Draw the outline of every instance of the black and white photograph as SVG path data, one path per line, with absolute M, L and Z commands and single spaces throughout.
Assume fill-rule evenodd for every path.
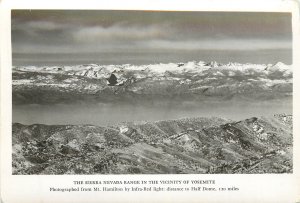
M 287 12 L 178 11 L 140 10 L 46 10 L 13 9 L 11 13 L 12 77 L 12 175 L 73 175 L 122 174 L 293 174 L 293 53 L 292 14 Z

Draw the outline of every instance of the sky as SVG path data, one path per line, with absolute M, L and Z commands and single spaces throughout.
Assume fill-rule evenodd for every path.
M 288 64 L 292 64 L 292 38 L 291 17 L 290 13 L 259 13 L 225 12 L 195 12 L 137 11 L 81 10 L 12 10 L 11 18 L 13 65 L 48 65 L 88 63 L 117 64 L 127 63 L 140 64 L 167 62 L 183 62 L 193 60 L 214 60 L 220 62 L 274 63 L 280 61 Z

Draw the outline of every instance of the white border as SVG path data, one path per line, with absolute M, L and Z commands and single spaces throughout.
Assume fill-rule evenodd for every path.
M 300 138 L 299 136 L 300 128 L 299 111 L 300 97 L 299 93 L 300 83 L 299 79 L 300 75 L 299 44 L 300 46 L 299 9 L 299 5 L 296 1 L 282 0 L 267 0 L 263 1 L 259 0 L 190 0 L 125 0 L 113 0 L 107 1 L 101 0 L 73 1 L 51 0 L 53 1 L 17 0 L 5 0 L 1 2 L 0 18 L 1 32 L 1 52 L 0 56 L 1 62 L 0 77 L 1 93 L 1 104 L 0 108 L 1 118 L 1 197 L 3 202 L 100 202 L 250 202 L 276 202 L 280 203 L 287 202 L 300 202 L 299 151 Z M 272 175 L 268 174 L 258 175 L 154 175 L 126 175 L 122 176 L 118 175 L 83 175 L 77 176 L 71 175 L 57 176 L 35 175 L 25 176 L 27 175 L 11 175 L 11 159 L 11 141 L 11 60 L 10 9 L 94 9 L 121 10 L 159 10 L 172 11 L 176 10 L 183 11 L 239 11 L 284 12 L 291 12 L 293 19 L 293 47 L 294 95 L 293 111 L 294 119 L 294 174 L 282 174 Z M 49 186 L 64 187 L 74 186 L 71 181 L 78 180 L 119 180 L 121 179 L 142 179 L 146 180 L 157 179 L 212 179 L 216 180 L 217 186 L 235 186 L 241 189 L 237 192 L 198 193 L 198 192 L 181 193 L 177 192 L 166 193 L 150 192 L 128 193 L 122 192 L 108 193 L 49 193 Z

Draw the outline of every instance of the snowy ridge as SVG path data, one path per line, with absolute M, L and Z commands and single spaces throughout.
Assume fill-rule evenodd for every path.
M 167 72 L 174 72 L 178 73 L 183 72 L 195 72 L 200 73 L 204 71 L 212 68 L 220 70 L 228 70 L 246 72 L 250 70 L 257 71 L 261 71 L 272 72 L 275 70 L 286 72 L 291 75 L 292 71 L 292 66 L 279 62 L 273 65 L 271 64 L 244 64 L 236 63 L 220 64 L 214 61 L 208 63 L 201 61 L 197 62 L 192 60 L 191 62 L 183 63 L 153 64 L 136 66 L 136 65 L 125 64 L 123 65 L 103 65 L 93 64 L 70 66 L 43 66 L 39 67 L 33 66 L 23 66 L 13 67 L 13 70 L 32 72 L 59 73 L 64 73 L 70 75 L 79 75 L 87 77 L 95 78 L 106 77 L 112 73 L 121 73 L 125 71 L 136 71 L 155 74 L 155 75 L 159 75 L 163 74 Z

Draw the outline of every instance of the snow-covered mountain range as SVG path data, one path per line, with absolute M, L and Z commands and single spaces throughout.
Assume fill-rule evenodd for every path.
M 293 144 L 292 129 L 292 117 L 289 113 L 292 107 L 293 85 L 293 73 L 292 66 L 281 63 L 271 64 L 243 64 L 235 63 L 221 64 L 214 62 L 193 62 L 158 64 L 137 66 L 133 65 L 101 65 L 93 64 L 73 66 L 23 66 L 13 67 L 12 73 L 13 81 L 12 85 L 13 111 L 20 107 L 25 109 L 14 115 L 25 115 L 25 119 L 12 123 L 13 174 L 112 174 L 191 173 L 195 174 L 208 173 L 293 173 L 292 154 Z M 121 102 L 135 106 L 158 105 L 169 110 L 178 108 L 177 119 L 171 120 L 160 114 L 161 121 L 151 121 L 148 108 L 140 108 L 122 112 Z M 33 108 L 44 117 L 51 117 L 50 110 L 61 116 L 66 124 L 62 125 L 58 120 L 56 124 L 48 125 L 37 119 L 28 126 L 22 121 L 37 115 L 28 111 L 28 107 Z M 107 119 L 108 115 L 115 114 L 115 118 L 125 113 L 122 123 L 107 126 L 99 124 L 89 125 L 84 114 L 90 115 L 89 107 L 96 114 L 95 118 Z M 229 114 L 242 114 L 249 103 L 252 115 L 258 112 L 262 117 L 250 115 L 242 119 L 222 118 L 222 109 L 230 107 Z M 282 103 L 287 106 L 288 114 L 277 114 L 269 117 L 255 108 L 263 103 L 269 114 L 273 114 L 275 107 L 270 104 Z M 59 111 L 55 110 L 54 106 L 75 106 L 77 110 L 84 106 L 83 111 L 75 111 L 65 116 Z M 196 119 L 184 108 L 187 106 L 194 111 L 207 108 L 210 115 L 214 110 L 218 117 L 204 116 L 197 112 Z M 146 115 L 146 121 L 135 119 L 130 123 L 130 117 L 136 110 Z M 84 105 L 16 105 L 18 104 L 68 104 L 76 102 Z M 72 125 L 70 117 L 76 117 L 81 124 Z M 95 108 L 105 108 L 106 105 L 108 110 L 100 113 Z M 41 107 L 46 106 L 50 111 L 42 111 Z M 190 115 L 183 119 L 184 110 Z M 101 103 L 101 105 L 91 105 L 87 102 Z M 237 103 L 243 103 L 240 107 L 233 108 Z M 187 105 L 179 108 L 181 104 Z
M 279 62 L 275 64 L 243 64 L 235 63 L 221 64 L 214 62 L 193 61 L 185 63 L 154 64 L 137 66 L 128 64 L 120 65 L 102 65 L 94 64 L 71 66 L 23 66 L 13 67 L 13 103 L 57 103 L 69 101 L 80 100 L 86 98 L 110 102 L 115 100 L 134 99 L 134 100 L 154 98 L 182 100 L 187 98 L 200 100 L 212 98 L 231 99 L 237 97 L 247 99 L 276 99 L 284 97 L 292 96 L 292 81 L 293 75 L 292 66 Z M 113 76 L 115 78 L 113 83 L 110 79 Z

